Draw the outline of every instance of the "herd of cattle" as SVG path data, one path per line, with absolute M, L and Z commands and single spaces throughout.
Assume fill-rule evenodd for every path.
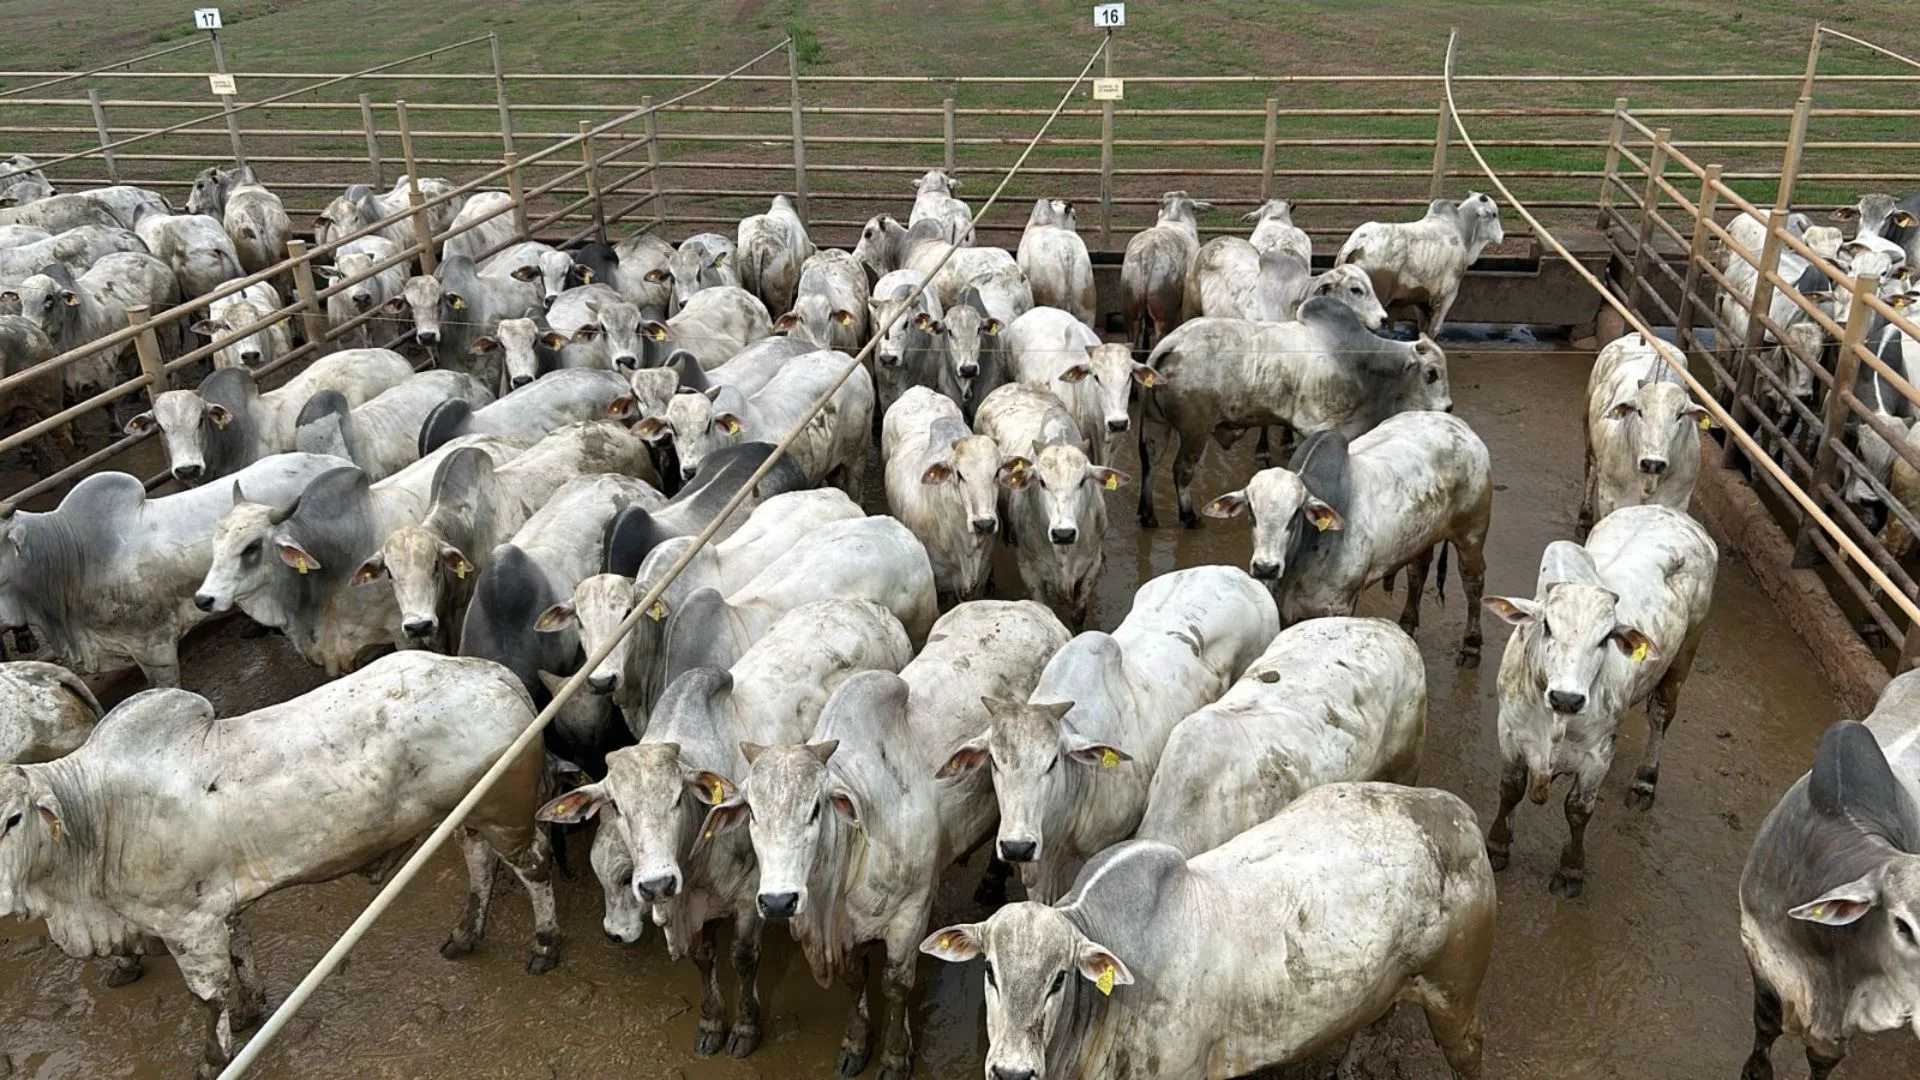
M 204 1071 L 218 1068 L 264 1003 L 242 913 L 268 891 L 388 866 L 459 800 L 574 675 L 585 684 L 464 823 L 469 900 L 442 954 L 464 956 L 482 935 L 498 858 L 532 896 L 535 974 L 561 958 L 550 869 L 555 841 L 589 819 L 608 936 L 637 943 L 649 922 L 703 977 L 697 1051 L 750 1055 L 763 1035 L 757 981 L 763 923 L 787 922 L 819 983 L 844 982 L 853 1000 L 837 1071 L 909 1076 L 916 958 L 984 962 L 990 1078 L 1231 1076 L 1319 1051 L 1415 1001 L 1455 1076 L 1479 1076 L 1484 1028 L 1477 1007 L 1517 805 L 1568 776 L 1567 843 L 1548 887 L 1569 898 L 1585 889 L 1585 834 L 1627 710 L 1645 703 L 1649 736 L 1627 803 L 1653 806 L 1662 744 L 1707 621 L 1718 552 L 1688 513 L 1705 413 L 1637 335 L 1606 345 L 1589 380 L 1584 538 L 1547 545 L 1533 596 L 1482 598 L 1494 484 L 1488 448 L 1453 409 L 1439 333 L 1467 269 L 1503 232 L 1492 199 L 1436 200 L 1420 221 L 1362 225 L 1323 273 L 1281 199 L 1252 212 L 1252 237 L 1198 238 L 1205 203 L 1173 191 L 1125 251 L 1123 344 L 1096 334 L 1092 266 L 1068 202 L 1037 201 L 1017 252 L 977 245 L 957 180 L 925 175 L 908 221 L 874 216 L 852 253 L 816 248 L 787 198 L 722 234 L 557 248 L 515 241 L 494 193 L 446 203 L 432 228 L 453 229 L 433 275 L 377 266 L 415 242 L 411 215 L 338 249 L 328 317 L 367 332 L 266 391 L 253 372 L 292 346 L 287 323 L 236 335 L 281 304 L 271 284 L 217 303 L 194 328 L 223 343 L 197 389 L 162 392 L 126 429 L 159 434 L 182 492 L 152 498 L 126 473 L 89 475 L 52 510 L 0 512 L 0 624 L 42 641 L 54 660 L 0 666 L 0 810 L 0 913 L 40 919 L 69 955 L 111 958 L 111 984 L 139 977 L 141 953 L 165 948 L 208 1013 Z M 1742 935 L 1755 971 L 1757 1047 L 1744 1076 L 1771 1077 L 1765 1049 L 1784 1028 L 1804 1037 L 1820 1077 L 1855 1033 L 1906 1025 L 1920 1012 L 1920 684 L 1905 678 L 1866 724 L 1838 724 L 1762 830 L 1741 888 Z M 182 215 L 139 188 L 53 194 L 23 172 L 0 214 L 0 334 L 9 373 L 100 338 L 136 303 L 167 307 L 281 259 L 290 227 L 278 200 L 246 170 L 207 169 Z M 1424 661 L 1412 638 L 1434 555 L 1456 558 L 1469 613 L 1457 663 L 1479 664 L 1482 606 L 1512 626 L 1498 675 L 1501 799 L 1484 838 L 1464 801 L 1416 784 L 1428 712 Z M 1111 633 L 1087 628 L 1112 492 L 1138 481 L 1141 523 L 1155 525 L 1152 469 L 1170 449 L 1180 519 L 1246 517 L 1254 535 L 1249 567 L 1193 566 L 1146 580 Z M 295 700 L 231 718 L 178 687 L 182 636 L 236 607 L 337 679 Z M 940 876 L 985 847 L 984 922 L 929 927 Z M 1259 427 L 1258 471 L 1196 508 L 1191 488 L 1202 453 Z M 313 225 L 321 243 L 394 217 L 406 197 L 353 187 Z M 80 674 L 131 664 L 154 685 L 104 715 Z M 1400 624 L 1352 616 L 1360 591 L 1406 573 Z M 1012 545 L 1027 600 L 986 599 L 997 544 Z M 118 382 L 121 356 L 108 349 L 63 373 L 72 391 Z M 1865 226 L 1837 251 L 1858 267 L 1897 248 Z M 1382 337 L 1391 303 L 1416 307 L 1416 341 Z M 860 509 L 876 438 L 886 515 Z M 721 922 L 732 924 L 733 1007 L 718 975 Z M 869 958 L 881 945 L 883 1017 L 868 1010 Z M 735 497 L 745 501 L 705 547 L 693 540 Z M 1286 467 L 1270 465 L 1267 426 L 1294 445 Z M 408 335 L 430 369 L 375 343 Z M 1115 468 L 1134 431 L 1142 476 Z M 1914 225 L 1897 207 L 1872 229 Z M 1003 903 L 1016 870 L 1026 901 Z

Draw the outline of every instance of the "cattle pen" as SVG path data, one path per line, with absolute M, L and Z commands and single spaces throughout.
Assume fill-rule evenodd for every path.
M 1805 715 L 1870 701 L 1887 678 L 1920 660 L 1920 585 L 1906 552 L 1840 494 L 1860 465 L 1857 429 L 1877 431 L 1898 461 L 1920 470 L 1920 449 L 1849 388 L 1862 367 L 1877 371 L 1918 411 L 1920 393 L 1865 343 L 1872 316 L 1920 337 L 1875 280 L 1853 279 L 1789 229 L 1788 210 L 1832 212 L 1859 194 L 1919 182 L 1903 132 L 1920 110 L 1861 104 L 1874 90 L 1920 84 L 1920 69 L 1821 71 L 1831 49 L 1868 42 L 1816 29 L 1804 72 L 1728 76 L 1469 74 L 1184 77 L 1126 73 L 1126 98 L 1095 103 L 1084 93 L 1101 49 L 1079 76 L 808 75 L 791 37 L 725 71 L 703 74 L 547 74 L 507 70 L 491 34 L 347 73 L 250 70 L 236 47 L 235 95 L 203 100 L 198 40 L 83 73 L 0 71 L 0 144 L 38 160 L 61 191 L 120 182 L 181 196 L 202 167 L 245 161 L 286 194 L 289 213 L 303 224 L 351 182 L 404 192 L 407 210 L 327 243 L 293 242 L 288 260 L 220 288 L 214 299 L 257 281 L 286 282 L 290 302 L 254 325 L 184 348 L 207 296 L 166 311 L 135 310 L 106 344 L 132 343 L 141 374 L 0 436 L 0 451 L 18 451 L 74 424 L 92 442 L 32 476 L 7 473 L 8 505 L 38 509 L 97 469 L 154 470 L 152 437 L 118 432 L 132 406 L 178 385 L 228 340 L 285 321 L 303 344 L 258 373 L 290 375 L 364 321 L 401 349 L 411 332 L 367 317 L 329 327 L 325 303 L 356 280 L 323 285 L 315 273 L 345 241 L 483 189 L 508 192 L 513 239 L 572 244 L 648 231 L 673 239 L 731 224 L 786 192 L 821 243 L 850 247 L 869 209 L 906 207 L 908 178 L 936 165 L 980 182 L 982 242 L 1017 243 L 1023 207 L 1039 196 L 1074 200 L 1100 276 L 1102 320 L 1113 318 L 1120 248 L 1151 220 L 1161 190 L 1187 189 L 1234 214 L 1284 195 L 1316 242 L 1343 236 L 1362 220 L 1403 218 L 1490 177 L 1542 226 L 1514 228 L 1467 284 L 1462 321 L 1537 326 L 1606 342 L 1630 314 L 1662 332 L 1718 408 L 1701 481 L 1704 514 L 1750 568 L 1722 587 L 1717 663 L 1698 695 L 1769 713 L 1749 732 L 1712 717 L 1694 726 L 1670 810 L 1713 821 L 1668 852 L 1600 857 L 1615 907 L 1635 888 L 1664 898 L 1638 915 L 1583 906 L 1570 915 L 1531 895 L 1503 913 L 1650 990 L 1597 1001 L 1622 1013 L 1563 1040 L 1489 1049 L 1492 1076 L 1664 1075 L 1673 1043 L 1744 1028 L 1743 995 L 1725 950 L 1690 943 L 1708 919 L 1654 932 L 1620 959 L 1596 955 L 1600 942 L 1641 932 L 1640 919 L 1721 886 L 1776 789 L 1805 764 Z M 370 1075 L 425 1075 L 442 1025 L 473 1039 L 449 1073 L 518 1075 L 498 1062 L 520 1024 L 552 1037 L 554 1067 L 670 1075 L 774 1075 L 813 1071 L 834 1011 L 807 1003 L 801 962 L 780 976 L 786 1036 L 732 1069 L 684 1059 L 685 986 L 631 1010 L 607 984 L 636 977 L 639 964 L 610 946 L 587 961 L 555 1000 L 617 1031 L 623 1047 L 516 1014 L 511 993 L 466 973 L 443 978 L 386 1033 L 350 1035 L 288 1009 L 227 1076 L 266 1056 L 256 1075 L 329 1073 L 329 1053 L 366 1054 Z M 1502 541 L 1509 585 L 1521 589 L 1541 542 L 1564 533 L 1570 514 L 1517 503 L 1572 502 L 1579 462 L 1536 408 L 1570 409 L 1585 385 L 1579 353 L 1465 348 L 1452 377 L 1486 395 L 1461 407 L 1506 455 L 1541 455 L 1540 476 L 1508 475 L 1503 509 L 1526 523 Z M 1434 744 L 1460 756 L 1433 774 L 1479 806 L 1498 783 L 1487 763 L 1492 702 L 1468 674 L 1436 674 Z M 979 991 L 941 973 L 923 1021 L 930 1075 L 973 1075 Z M 1831 391 L 1822 402 L 1796 400 L 1767 354 L 1778 294 L 1841 343 L 1835 367 L 1790 345 L 1783 353 Z M 1115 537 L 1116 562 L 1143 575 L 1200 561 L 1242 561 L 1244 537 L 1133 533 Z M 1543 1023 L 1578 1008 L 1579 983 L 1530 966 L 1506 976 L 1492 1024 Z M 264 906 L 288 955 L 316 961 L 365 893 L 343 883 L 326 886 L 318 933 L 284 897 Z M 386 1017 L 343 959 L 384 904 L 327 955 L 350 990 L 301 985 L 298 1001 L 377 1025 Z M 1778 268 L 1795 251 L 1854 297 L 1850 316 L 1837 320 Z M 1912 1047 L 1877 1046 L 1849 1061 L 1849 1076 L 1911 1075 Z M 14 1060 L 33 1076 L 149 1066 L 131 1057 Z M 1744 332 L 1725 318 L 1728 256 L 1756 270 Z M 449 866 L 422 858 L 382 893 L 458 890 Z M 1719 988 L 1735 1020 L 1662 1010 L 1661 994 Z M 356 962 L 387 973 L 408 963 L 390 924 L 357 945 Z M 170 1044 L 180 1034 L 115 1004 L 106 1023 Z M 1891 523 L 1920 530 L 1892 479 L 1868 478 Z M 97 344 L 0 378 L 0 393 L 79 360 Z M 620 87 L 625 104 L 570 103 L 570 87 L 589 80 Z M 1833 693 L 1797 676 L 1810 657 L 1768 605 L 1771 598 L 1813 650 Z M 1742 211 L 1766 222 L 1764 247 L 1751 251 L 1727 232 Z M 1365 83 L 1403 96 L 1394 106 L 1343 102 L 1343 91 Z M 388 260 L 432 270 L 443 232 Z M 1613 837 L 1649 849 L 1659 829 L 1624 819 Z M 1097 622 L 1112 625 L 1129 593 L 1103 588 Z M 590 912 L 564 910 L 571 936 L 595 939 Z M 449 177 L 453 194 L 430 196 L 401 178 Z M 1439 1063 L 1410 1050 L 1403 1075 L 1441 1075 Z M 890 86 L 921 100 L 867 105 L 875 87 Z M 1440 640 L 1457 629 L 1457 606 L 1421 636 Z M 659 958 L 648 958 L 645 978 L 687 981 Z M 1718 1052 L 1688 1058 L 1690 1071 L 1720 1069 Z M 71 971 L 37 988 L 77 994 Z M 1201 235 L 1240 231 L 1217 213 Z M 1395 1045 L 1421 1046 L 1403 1017 Z M 27 1025 L 44 1042 L 57 1015 Z M 1519 362 L 1542 394 L 1515 384 Z M 164 57 L 178 70 L 130 70 Z M 240 649 L 227 632 L 208 651 Z M 549 714 L 583 681 L 572 677 Z

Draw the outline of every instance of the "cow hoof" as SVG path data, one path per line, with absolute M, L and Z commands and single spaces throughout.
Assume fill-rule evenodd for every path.
M 1481 649 L 1479 645 L 1473 646 L 1463 646 L 1457 655 L 1456 664 L 1460 669 L 1477 669 L 1480 663 L 1481 655 Z
M 124 957 L 110 957 L 107 962 L 108 970 L 103 983 L 110 988 L 117 988 L 130 985 L 140 980 L 144 973 L 143 957 L 136 955 Z
M 759 1046 L 761 1035 L 759 1028 L 742 1025 L 735 1028 L 728 1038 L 726 1052 L 731 1058 L 740 1059 L 745 1058 L 753 1054 Z
M 1576 899 L 1582 894 L 1584 887 L 1584 871 L 1572 871 L 1560 867 L 1549 877 L 1548 892 L 1568 900 Z
M 711 1057 L 718 1053 L 727 1045 L 728 1033 L 723 1027 L 710 1029 L 704 1026 L 697 1032 L 695 1050 L 697 1056 L 703 1058 Z
M 1496 872 L 1504 871 L 1508 866 L 1510 859 L 1510 848 L 1506 846 L 1496 846 L 1490 843 L 1486 847 L 1487 858 L 1492 869 Z
M 537 976 L 547 974 L 556 968 L 560 961 L 560 953 L 556 950 L 545 952 L 536 950 L 529 953 L 525 968 L 527 974 Z
M 1156 513 L 1150 512 L 1146 512 L 1139 515 L 1139 522 L 1142 528 L 1159 528 L 1159 522 Z
M 440 952 L 444 959 L 455 960 L 463 958 L 471 954 L 474 949 L 474 942 L 469 939 L 463 939 L 457 936 L 451 936 L 441 947 Z
M 871 1054 L 871 1046 L 849 1048 L 844 1042 L 837 1058 L 836 1071 L 840 1077 L 849 1078 L 857 1076 L 864 1071 Z
M 1417 632 L 1419 625 L 1417 617 L 1411 618 L 1403 615 L 1398 621 L 1398 624 L 1402 630 L 1410 636 Z
M 1651 809 L 1655 803 L 1656 795 L 1653 783 L 1636 780 L 1627 792 L 1625 800 L 1627 806 L 1643 812 Z
M 884 1058 L 877 1076 L 877 1080 L 910 1080 L 912 1073 L 912 1064 L 910 1059 L 903 1058 L 898 1060 Z
M 1774 1071 L 1768 1053 L 1762 1050 L 1756 1050 L 1748 1059 L 1741 1074 L 1741 1080 L 1774 1080 Z
M 1199 516 L 1193 512 L 1183 511 L 1180 514 L 1180 519 L 1184 527 L 1191 529 L 1198 529 L 1202 526 Z

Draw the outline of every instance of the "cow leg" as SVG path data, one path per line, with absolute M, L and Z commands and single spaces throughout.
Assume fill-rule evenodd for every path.
M 696 1034 L 696 1054 L 704 1059 L 721 1051 L 727 1037 L 726 1018 L 726 1003 L 719 984 L 717 964 L 717 941 L 719 922 L 711 919 L 700 928 L 690 956 L 700 974 L 702 989 L 699 1021 Z
M 1205 450 L 1205 432 L 1199 433 L 1197 438 L 1193 432 L 1181 430 L 1180 446 L 1173 463 L 1173 476 L 1176 492 L 1178 513 L 1181 521 L 1187 528 L 1198 528 L 1200 524 L 1199 518 L 1194 508 L 1191 488 L 1199 462 Z
M 1254 464 L 1256 469 L 1263 470 L 1271 467 L 1272 463 L 1269 428 L 1261 425 L 1254 452 Z
M 749 1056 L 756 1050 L 761 1037 L 762 1014 L 757 982 L 758 969 L 761 961 L 763 922 L 749 904 L 737 915 L 731 956 L 739 988 L 739 1001 L 727 1047 L 728 1056 L 738 1059 Z
M 206 1008 L 206 1031 L 202 1062 L 197 1075 L 204 1080 L 212 1080 L 229 1062 L 235 1046 L 233 1016 L 234 975 L 230 957 L 230 944 L 225 920 L 219 920 L 210 925 L 197 927 L 185 937 L 167 940 L 168 949 L 175 957 L 183 980 L 192 994 Z
M 1771 1047 L 1782 1034 L 1782 1006 L 1779 996 L 1763 979 L 1758 971 L 1753 970 L 1754 998 L 1753 1014 L 1754 1036 L 1753 1048 L 1741 1074 L 1741 1080 L 1773 1080 L 1774 1071 L 1770 1058 Z
M 912 1038 L 910 1028 L 910 1009 L 918 951 L 914 939 L 888 940 L 886 947 L 886 965 L 883 971 L 883 993 L 887 1008 L 886 1033 L 877 1080 L 908 1080 L 912 1074 Z M 917 921 L 907 920 L 915 927 L 925 927 L 931 904 Z
M 1486 564 L 1484 549 L 1487 518 L 1482 514 L 1473 533 L 1459 537 L 1454 543 L 1459 559 L 1459 571 L 1464 597 L 1465 630 L 1457 664 L 1463 668 L 1477 668 L 1480 662 L 1482 643 L 1482 598 L 1484 593 Z
M 1442 295 L 1431 300 L 1427 308 L 1428 316 L 1426 320 L 1427 326 L 1424 332 L 1436 342 L 1444 325 L 1447 316 L 1457 297 L 1458 284 Z
M 107 957 L 105 963 L 107 971 L 103 983 L 110 988 L 124 987 L 138 981 L 144 974 L 143 958 L 138 952 L 126 955 L 118 955 Z
M 1364 1080 L 1365 1073 L 1361 1069 L 1362 1064 L 1377 1047 L 1390 1053 L 1391 1041 L 1386 1036 L 1386 1030 L 1391 1024 L 1397 1010 L 1396 1003 L 1389 1006 L 1381 1016 L 1352 1035 L 1335 1071 L 1335 1080 Z
M 559 964 L 561 935 L 557 917 L 557 908 L 551 880 L 551 851 L 543 832 L 534 828 L 527 830 L 533 841 L 515 854 L 503 854 L 503 858 L 527 890 L 531 904 L 535 934 L 534 945 L 526 963 L 527 974 L 544 975 Z
M 1523 760 L 1516 759 L 1505 763 L 1502 773 L 1499 808 L 1489 829 L 1486 842 L 1486 849 L 1491 867 L 1496 871 L 1504 870 L 1508 866 L 1513 833 L 1511 823 L 1512 813 L 1525 794 L 1528 780 L 1528 768 Z
M 241 917 L 237 915 L 229 919 L 229 957 L 236 979 L 231 996 L 232 1004 L 232 1027 L 236 1030 L 246 1029 L 258 1022 L 266 998 L 265 991 L 253 954 L 251 938 Z
M 1419 626 L 1419 607 L 1433 558 L 1433 548 L 1426 548 L 1405 565 L 1408 576 L 1408 585 L 1405 605 L 1398 624 L 1410 635 L 1416 632 Z
M 1603 768 L 1596 771 L 1578 773 L 1565 801 L 1565 813 L 1569 831 L 1569 839 L 1562 853 L 1560 865 L 1549 879 L 1548 891 L 1570 900 L 1579 897 L 1583 891 L 1585 874 L 1584 835 L 1598 797 L 1598 789 L 1607 769 Z
M 484 838 L 474 830 L 464 829 L 461 836 L 461 845 L 469 877 L 469 888 L 465 909 L 458 925 L 441 948 L 441 955 L 448 960 L 468 956 L 483 935 L 495 877 L 494 851 Z
M 842 975 L 843 984 L 854 996 L 837 1061 L 837 1074 L 849 1078 L 859 1075 L 865 1068 L 871 1055 L 873 1038 L 869 1009 L 868 990 L 869 953 L 863 948 L 858 958 L 850 962 Z
M 1692 632 L 1650 696 L 1647 705 L 1648 736 L 1642 763 L 1637 770 L 1626 798 L 1627 805 L 1642 811 L 1650 809 L 1655 801 L 1662 747 L 1665 734 L 1675 715 L 1679 693 L 1688 676 L 1704 630 L 1703 626 Z
M 1843 1048 L 1835 1047 L 1831 1052 L 1811 1044 L 1806 1048 L 1806 1054 L 1809 1065 L 1809 1080 L 1828 1080 L 1832 1072 L 1843 1061 L 1845 1052 Z
M 180 668 L 176 641 L 170 639 L 164 644 L 155 646 L 134 659 L 153 688 L 177 688 L 180 684 Z
M 1582 422 L 1584 456 L 1584 464 L 1582 496 L 1576 519 L 1576 539 L 1584 542 L 1594 522 L 1595 492 L 1596 479 L 1594 469 L 1594 457 L 1590 429 Z
M 1146 414 L 1151 402 L 1143 404 L 1138 441 L 1141 474 L 1138 510 L 1138 517 L 1142 527 L 1157 528 L 1158 523 L 1153 494 L 1153 470 L 1167 450 L 1173 430 L 1169 425 L 1150 419 Z

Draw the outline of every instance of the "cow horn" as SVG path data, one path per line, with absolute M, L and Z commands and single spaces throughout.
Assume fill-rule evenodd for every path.
M 283 523 L 299 508 L 301 497 L 297 496 L 283 509 L 274 509 L 269 512 L 268 524 L 277 525 Z
M 10 499 L 6 501 L 0 501 L 0 520 L 10 519 L 16 511 L 17 507 Z

